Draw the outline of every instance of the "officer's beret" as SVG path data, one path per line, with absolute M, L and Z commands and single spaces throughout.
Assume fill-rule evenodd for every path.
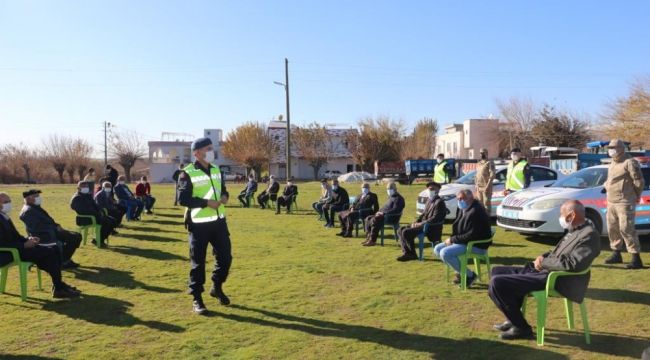
M 204 137 L 202 138 L 197 139 L 192 143 L 191 148 L 192 151 L 211 145 L 212 145 L 212 140 L 206 137 Z
M 522 151 L 518 148 L 513 148 L 511 151 L 511 153 L 518 153 Z
M 41 190 L 35 189 L 31 189 L 22 193 L 24 199 L 32 195 L 38 194 L 42 193 Z

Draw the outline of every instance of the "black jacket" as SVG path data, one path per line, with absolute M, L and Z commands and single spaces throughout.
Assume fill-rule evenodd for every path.
M 405 201 L 401 194 L 395 192 L 387 201 L 384 205 L 379 211 L 385 215 L 400 214 L 403 210 L 405 206 Z
M 101 209 L 94 200 L 90 194 L 82 194 L 78 192 L 72 197 L 70 205 L 71 209 L 75 211 L 79 215 L 90 215 L 95 217 L 97 223 L 101 223 L 103 215 Z M 81 217 L 77 217 L 76 220 L 77 225 L 83 226 L 84 225 L 89 225 L 93 222 L 90 219 Z
M 338 186 L 336 190 L 332 190 L 332 197 L 327 203 L 333 206 L 345 206 L 349 205 L 349 197 L 348 193 L 346 189 L 340 186 Z
M 21 221 L 25 224 L 28 233 L 33 236 L 39 237 L 43 243 L 46 243 L 56 241 L 56 232 L 59 225 L 41 206 L 31 205 L 24 205 L 21 211 L 20 216 Z
M 24 244 L 27 239 L 19 234 L 13 223 L 9 217 L 9 219 L 5 218 L 3 214 L 0 214 L 0 247 L 16 248 L 20 251 L 24 249 Z M 3 266 L 11 262 L 13 259 L 11 254 L 7 252 L 0 252 L 0 266 Z
M 445 217 L 447 213 L 447 209 L 444 201 L 437 194 L 434 198 L 427 201 L 424 211 L 415 221 L 419 223 L 425 223 L 430 224 L 427 235 L 436 235 L 428 237 L 432 241 L 440 241 L 441 234 Z
M 490 239 L 492 237 L 490 219 L 481 203 L 476 200 L 474 200 L 467 210 L 460 210 L 452 226 L 452 232 L 451 241 L 455 244 L 466 244 L 471 241 Z M 487 243 L 478 244 L 475 246 L 482 249 L 486 249 L 490 246 L 491 242 Z
M 119 177 L 117 170 L 113 168 L 111 168 L 111 169 L 105 172 L 105 175 L 111 183 L 114 188 L 117 182 L 117 178 Z
M 370 192 L 364 196 L 363 194 L 359 194 L 356 198 L 351 207 L 356 210 L 368 210 L 373 214 L 377 212 L 379 208 L 378 199 L 377 194 Z
M 297 186 L 292 184 L 291 186 L 285 186 L 282 196 L 285 200 L 289 200 L 289 198 L 293 196 L 298 195 L 298 190 Z
M 115 211 L 116 207 L 115 201 L 112 196 L 112 191 L 111 193 L 107 193 L 102 190 L 100 190 L 95 194 L 94 199 L 95 203 L 102 209 L 106 209 L 110 211 Z
M 269 195 L 273 194 L 277 194 L 279 190 L 279 183 L 276 181 L 275 181 L 268 187 L 262 192 L 265 194 L 269 194 Z

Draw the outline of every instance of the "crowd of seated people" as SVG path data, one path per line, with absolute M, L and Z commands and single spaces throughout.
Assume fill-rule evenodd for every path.
M 117 185 L 114 185 L 113 189 L 114 193 L 118 200 L 118 203 L 127 209 L 127 220 L 140 220 L 141 214 L 144 209 L 144 203 L 135 196 L 126 183 L 126 178 L 123 174 L 117 177 Z
M 84 181 L 78 182 L 78 192 L 72 197 L 70 205 L 71 209 L 77 213 L 76 222 L 78 226 L 84 226 L 91 225 L 94 221 L 87 216 L 92 216 L 97 224 L 101 225 L 100 234 L 100 239 L 94 239 L 93 243 L 99 242 L 99 247 L 104 247 L 107 239 L 113 233 L 114 229 L 118 224 L 118 221 L 107 212 L 103 211 L 101 206 L 97 204 L 91 193 L 91 184 Z

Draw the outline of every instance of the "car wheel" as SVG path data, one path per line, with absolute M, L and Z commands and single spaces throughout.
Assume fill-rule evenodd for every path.
M 595 229 L 599 231 L 602 235 L 603 229 L 603 223 L 602 219 L 599 214 L 595 211 L 591 209 L 587 209 L 586 212 L 586 218 L 591 221 L 594 225 Z

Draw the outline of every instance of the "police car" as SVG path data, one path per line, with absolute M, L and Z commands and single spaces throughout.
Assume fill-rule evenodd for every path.
M 457 204 L 455 199 L 457 192 L 463 189 L 475 190 L 475 181 L 476 171 L 471 171 L 450 184 L 443 185 L 440 191 L 439 195 L 444 201 L 449 212 L 446 219 L 452 220 L 456 218 Z M 530 165 L 531 177 L 531 181 L 530 188 L 540 187 L 551 184 L 557 180 L 560 175 L 554 170 L 547 167 L 536 165 Z M 496 213 L 496 209 L 504 197 L 505 184 L 507 171 L 507 165 L 497 165 L 495 168 L 495 175 L 492 198 L 492 215 Z M 428 189 L 424 189 L 418 196 L 416 206 L 416 210 L 419 215 L 423 212 L 428 200 Z
M 604 186 L 607 176 L 608 165 L 599 165 L 580 170 L 558 181 L 550 186 L 525 190 L 511 194 L 505 198 L 497 210 L 497 225 L 503 228 L 525 234 L 531 234 L 557 236 L 563 235 L 564 231 L 559 224 L 560 210 L 562 203 L 570 199 L 580 200 L 586 208 L 586 216 L 605 237 L 607 233 L 606 214 L 607 201 Z M 645 182 L 645 187 L 640 202 L 636 208 L 636 228 L 640 234 L 650 233 L 650 158 L 637 158 L 642 161 L 641 167 Z

